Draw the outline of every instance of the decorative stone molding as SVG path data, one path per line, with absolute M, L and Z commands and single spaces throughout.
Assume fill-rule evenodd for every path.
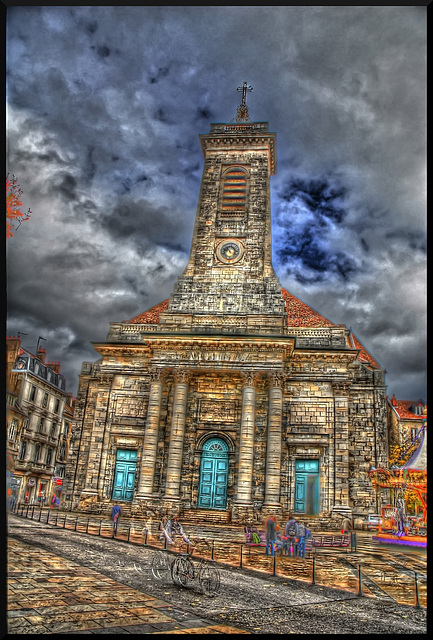
M 350 387 L 351 386 L 350 382 L 344 381 L 333 381 L 332 383 L 333 393 L 334 391 L 334 396 L 347 396 L 349 395 Z

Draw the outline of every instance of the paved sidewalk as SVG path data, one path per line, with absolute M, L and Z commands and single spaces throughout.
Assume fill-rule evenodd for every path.
M 56 555 L 40 547 L 35 547 L 14 539 L 8 539 L 8 634 L 79 633 L 108 634 L 176 634 L 183 633 L 215 634 L 250 633 L 239 628 L 210 622 L 191 613 L 178 609 L 174 606 L 141 591 L 127 586 L 91 569 Z

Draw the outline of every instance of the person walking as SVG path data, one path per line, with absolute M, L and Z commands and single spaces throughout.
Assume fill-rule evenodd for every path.
M 351 531 L 352 527 L 352 525 L 351 521 L 348 517 L 344 517 L 342 521 L 341 528 L 341 533 L 343 534 L 347 534 Z
M 297 529 L 298 544 L 297 547 L 297 555 L 302 558 L 306 557 L 305 556 L 305 544 L 306 532 L 307 530 L 305 524 L 302 522 L 298 522 Z
M 275 550 L 275 545 L 277 538 L 276 520 L 275 516 L 270 516 L 266 522 L 266 555 L 269 555 L 269 548 L 271 552 L 271 556 L 274 556 Z
M 117 535 L 118 524 L 121 513 L 121 509 L 118 503 L 116 502 L 112 510 L 112 514 L 111 514 L 114 526 L 114 531 Z

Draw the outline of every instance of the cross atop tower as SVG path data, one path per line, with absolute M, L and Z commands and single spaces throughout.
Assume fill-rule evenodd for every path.
M 242 100 L 241 105 L 238 106 L 236 112 L 236 121 L 241 122 L 250 121 L 248 110 L 246 103 L 246 96 L 247 92 L 252 92 L 254 87 L 248 86 L 247 82 L 243 82 L 242 87 L 238 87 L 237 90 L 238 92 L 242 91 Z
M 253 87 L 247 85 L 247 82 L 243 82 L 243 83 L 242 87 L 238 87 L 237 89 L 238 93 L 240 91 L 242 91 L 242 105 L 246 105 L 246 95 L 247 91 L 250 92 L 254 91 L 253 90 Z

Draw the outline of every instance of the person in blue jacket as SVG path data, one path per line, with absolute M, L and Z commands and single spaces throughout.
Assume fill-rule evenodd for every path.
M 121 509 L 118 503 L 116 502 L 112 510 L 112 514 L 111 514 L 114 525 L 114 529 L 115 533 L 117 533 L 118 523 L 121 513 Z

